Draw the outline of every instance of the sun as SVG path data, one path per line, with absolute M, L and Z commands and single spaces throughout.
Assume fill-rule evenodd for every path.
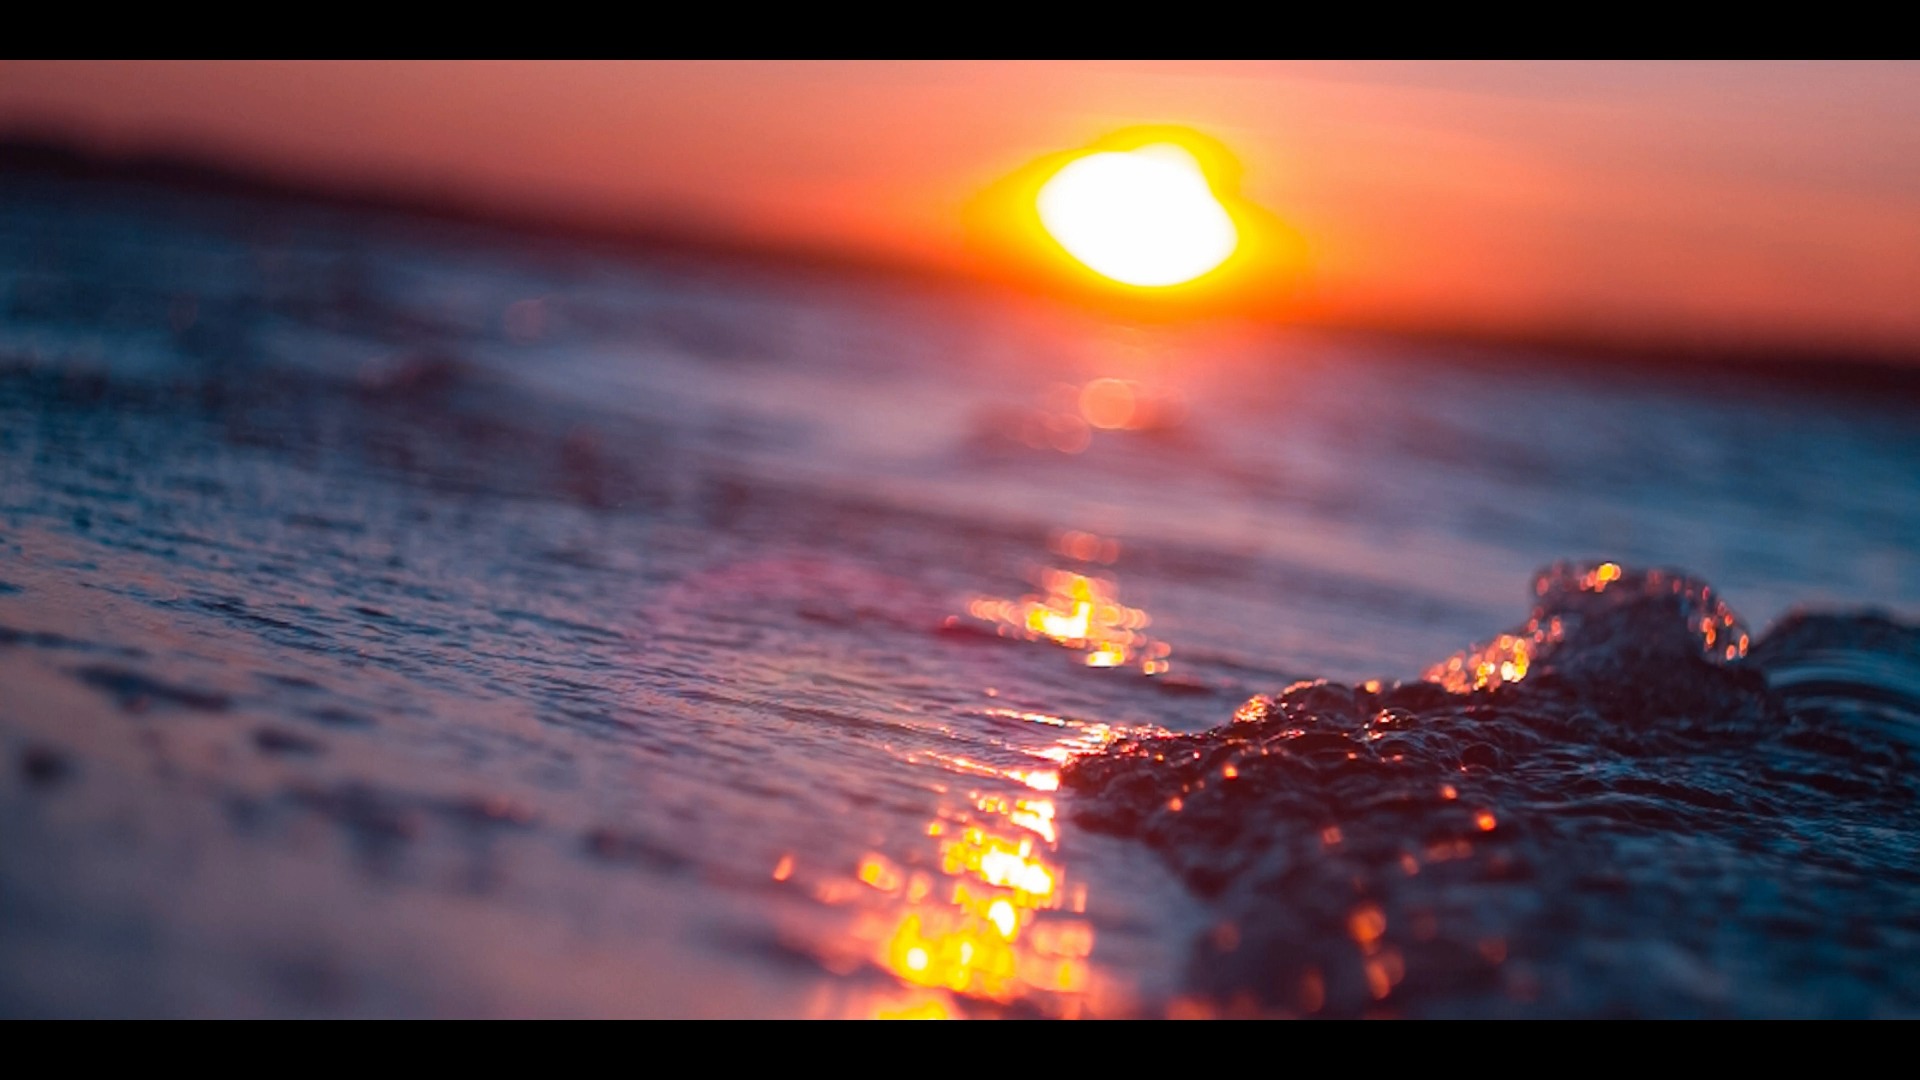
M 1123 284 L 1160 289 L 1189 282 L 1217 268 L 1234 253 L 1240 238 L 1232 217 L 1216 196 L 1199 162 L 1189 151 L 1173 143 L 1156 143 L 1129 150 L 1091 153 L 1071 161 L 1054 173 L 1039 189 L 1036 208 L 1045 230 L 1071 255 L 1096 272 Z

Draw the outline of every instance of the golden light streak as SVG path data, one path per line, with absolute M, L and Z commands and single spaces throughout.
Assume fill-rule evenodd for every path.
M 950 1016 L 969 999 L 998 1004 L 1023 1001 L 1039 1005 L 1046 1015 L 1084 1016 L 1091 1002 L 1109 1000 L 1117 992 L 1090 962 L 1095 940 L 1093 926 L 1077 915 L 1085 909 L 1085 886 L 1066 889 L 1061 868 L 1054 860 L 1056 805 L 1039 790 L 1058 781 L 1055 771 L 998 770 L 998 778 L 1024 784 L 1029 793 L 975 790 L 961 808 L 946 810 L 923 831 L 937 846 L 937 861 L 927 870 L 905 870 L 894 860 L 875 852 L 860 859 L 853 879 L 893 898 L 895 912 L 887 929 L 872 927 L 872 960 L 904 984 L 951 997 L 874 1006 L 873 1014 L 896 1018 Z M 1072 726 L 1067 720 L 1036 715 L 1035 720 Z M 970 776 L 984 767 L 965 762 Z
M 1039 573 L 1039 583 L 1044 592 L 1013 600 L 978 596 L 967 605 L 967 616 L 993 626 L 996 633 L 1047 641 L 1086 653 L 1082 661 L 1091 668 L 1114 668 L 1137 666 L 1142 674 L 1157 675 L 1170 670 L 1170 646 L 1143 633 L 1153 620 L 1144 610 L 1120 603 L 1117 586 L 1112 580 L 1049 567 Z M 1074 534 L 1076 544 L 1100 550 L 1103 542 L 1089 534 Z
M 1093 960 L 1096 934 L 1088 917 L 1087 883 L 1069 880 L 1058 858 L 1058 766 L 1077 755 L 1097 750 L 1123 734 L 1108 725 L 995 705 L 972 714 L 984 720 L 1018 724 L 1023 735 L 1043 734 L 1043 746 L 1017 746 L 1017 751 L 1048 762 L 1047 768 L 1012 768 L 923 749 L 905 755 L 908 761 L 930 764 L 979 784 L 963 793 L 938 786 L 943 798 L 937 816 L 915 831 L 904 849 L 867 851 L 844 874 L 808 885 L 815 898 L 851 909 L 846 934 L 814 943 L 812 951 L 827 971 L 848 975 L 869 964 L 887 973 L 900 985 L 885 992 L 861 991 L 848 1008 L 833 1007 L 832 1014 L 898 1018 L 937 1018 L 1007 1014 L 1007 1009 L 1059 1018 L 1124 1015 L 1139 1006 L 1132 987 Z
M 944 1003 L 938 1000 L 929 1000 L 898 1009 L 883 1009 L 876 1011 L 875 1018 L 883 1020 L 951 1020 L 953 1016 Z

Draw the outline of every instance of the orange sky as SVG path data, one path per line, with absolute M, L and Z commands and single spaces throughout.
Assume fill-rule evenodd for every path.
M 1887 64 L 809 63 L 101 63 L 0 61 L 0 130 L 62 131 L 113 149 L 194 148 L 301 177 L 453 192 L 509 207 L 634 223 L 665 222 L 755 241 L 977 270 L 960 218 L 980 190 L 1037 159 L 1141 122 L 1187 125 L 1226 144 L 1244 166 L 1243 193 L 1294 228 L 1308 252 L 1303 279 L 1276 282 L 1269 302 L 1296 318 L 1347 323 L 1699 340 L 1763 346 L 1825 344 L 1920 353 L 1920 65 Z

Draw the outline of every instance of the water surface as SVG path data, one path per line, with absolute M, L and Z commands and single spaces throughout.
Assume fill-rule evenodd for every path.
M 0 1009 L 14 1015 L 1911 1015 L 1915 833 L 1900 628 L 1822 630 L 1711 671 L 1747 680 L 1733 703 L 1658 696 L 1668 727 L 1730 715 L 1751 723 L 1656 764 L 1572 720 L 1581 704 L 1527 686 L 1405 691 L 1436 741 L 1474 700 L 1531 717 L 1526 747 L 1461 782 L 1536 871 L 1492 886 L 1444 876 L 1485 872 L 1497 849 L 1381 885 L 1454 809 L 1412 810 L 1420 834 L 1295 812 L 1301 781 L 1262 787 L 1226 837 L 1174 825 L 1147 835 L 1112 816 L 1115 795 L 1081 760 L 1136 769 L 1139 747 L 1223 725 L 1301 679 L 1392 687 L 1503 631 L 1526 632 L 1536 570 L 1675 567 L 1706 584 L 1757 649 L 1796 606 L 1920 616 L 1920 432 L 1909 411 L 1754 381 L 1683 385 L 1548 356 L 1469 357 L 1405 343 L 1126 324 L 874 281 L 821 281 L 691 262 L 627 260 L 466 229 L 10 180 L 0 204 Z M 1564 844 L 1573 782 L 1540 762 L 1579 760 L 1635 791 L 1653 817 Z M 1644 903 L 1590 903 L 1574 861 Z M 1674 922 L 1747 912 L 1718 937 Z M 1732 784 L 1734 808 L 1697 805 L 1690 792 Z M 1797 806 L 1758 793 L 1791 772 Z

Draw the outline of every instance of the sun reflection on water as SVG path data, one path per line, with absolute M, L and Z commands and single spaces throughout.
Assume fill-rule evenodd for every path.
M 934 1019 L 990 1013 L 1071 1018 L 1123 1014 L 1132 1006 L 1125 984 L 1093 962 L 1096 933 L 1087 918 L 1087 886 L 1070 880 L 1059 858 L 1057 768 L 1000 768 L 934 751 L 910 755 L 910 759 L 983 781 L 980 787 L 955 791 L 923 828 L 925 847 L 865 854 L 853 869 L 852 880 L 825 884 L 817 898 L 864 908 L 852 929 L 850 948 L 864 951 L 865 961 L 890 975 L 909 996 L 877 995 L 859 1014 L 890 1019 Z M 1106 725 L 995 708 L 982 716 L 1036 724 L 1059 732 L 1049 745 L 1024 752 L 1049 764 L 1104 745 L 1117 735 Z
M 1137 665 L 1142 674 L 1155 675 L 1169 671 L 1171 647 L 1144 634 L 1152 619 L 1144 610 L 1120 603 L 1117 583 L 1110 577 L 1051 567 L 1040 569 L 1037 583 L 1042 591 L 1016 600 L 982 596 L 968 602 L 967 615 L 994 628 L 997 635 L 1049 641 L 1084 653 L 1083 662 L 1089 667 L 1116 668 Z M 1118 545 L 1088 533 L 1069 532 L 1056 539 L 1055 550 L 1088 561 L 1097 558 L 1109 564 L 1117 555 Z
M 1099 377 L 1080 384 L 1062 382 L 1051 385 L 1034 406 L 985 415 L 986 432 L 1037 450 L 1051 450 L 1072 456 L 1089 450 L 1097 433 L 1111 436 L 1170 433 L 1178 430 L 1188 417 L 1185 398 L 1176 388 L 1137 378 Z
M 1061 858 L 1060 768 L 1127 735 L 1165 734 L 1150 726 L 1125 728 L 998 703 L 962 710 L 982 741 L 963 754 L 950 742 L 894 751 L 905 764 L 935 773 L 928 786 L 939 796 L 912 835 L 870 838 L 871 847 L 823 876 L 810 876 L 785 854 L 772 863 L 773 879 L 844 915 L 793 932 L 792 940 L 829 972 L 843 976 L 881 972 L 890 978 L 886 990 L 852 980 L 839 991 L 824 991 L 815 1015 L 911 1019 L 999 1016 L 1091 1017 L 1131 1015 L 1139 1006 L 1137 986 L 1094 960 L 1096 932 L 1088 916 L 1088 885 L 1071 878 Z M 1082 569 L 1040 568 L 1035 580 L 1040 591 L 1015 600 L 979 596 L 949 626 L 970 617 L 995 634 L 1051 643 L 1076 651 L 1089 667 L 1128 667 L 1152 676 L 1167 671 L 1170 647 L 1145 635 L 1151 620 L 1143 610 L 1120 603 L 1116 583 L 1102 573 L 1121 553 L 1117 540 L 1070 529 L 1052 536 L 1053 554 Z
M 934 870 L 902 874 L 880 855 L 871 855 L 860 865 L 861 880 L 899 902 L 898 914 L 877 948 L 877 964 L 905 984 L 1003 1004 L 1025 1001 L 1048 1015 L 1082 1016 L 1092 976 L 1089 963 L 1094 941 L 1093 927 L 1084 918 L 1085 888 L 1069 888 L 1056 857 L 1056 807 L 1048 784 L 1029 781 L 1028 795 L 972 793 L 970 805 L 941 813 L 926 829 L 939 844 Z

